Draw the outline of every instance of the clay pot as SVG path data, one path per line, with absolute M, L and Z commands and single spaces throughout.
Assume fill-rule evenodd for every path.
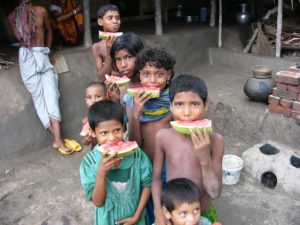
M 252 78 L 249 78 L 246 82 L 244 86 L 244 91 L 247 96 L 252 100 L 254 101 L 263 102 L 267 103 L 269 95 L 272 94 L 272 91 L 275 86 L 275 82 L 272 77 L 272 69 L 266 66 L 257 66 L 252 69 L 252 74 L 253 72 Z

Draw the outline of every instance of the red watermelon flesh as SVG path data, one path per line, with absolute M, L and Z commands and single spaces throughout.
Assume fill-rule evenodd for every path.
M 116 156 L 114 157 L 125 157 L 132 154 L 137 150 L 138 146 L 137 142 L 133 141 L 129 141 L 125 142 L 124 141 L 120 141 L 112 144 L 104 144 L 100 146 L 99 147 L 99 151 L 102 152 L 103 152 L 103 150 L 109 151 L 107 153 L 108 157 L 111 153 L 109 152 L 117 152 Z
M 204 120 L 188 121 L 178 121 L 180 120 L 170 122 L 172 128 L 176 130 L 177 132 L 185 134 L 191 134 L 191 130 L 195 129 L 196 128 L 200 129 L 207 128 L 208 132 L 211 133 L 212 131 L 212 121 L 208 119 L 202 119 Z

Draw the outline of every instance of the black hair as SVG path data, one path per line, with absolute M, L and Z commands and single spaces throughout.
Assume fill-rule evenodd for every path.
M 106 94 L 107 90 L 106 86 L 103 84 L 99 82 L 91 82 L 87 85 L 86 86 L 85 90 L 86 90 L 90 87 L 94 87 L 93 86 L 97 87 L 97 86 L 101 87 L 104 93 Z
M 161 204 L 170 212 L 172 212 L 176 207 L 176 206 L 180 205 L 184 203 L 191 204 L 196 202 L 200 202 L 200 197 L 199 190 L 196 184 L 192 181 L 186 178 L 177 178 L 169 181 L 164 185 L 162 189 L 161 200 Z
M 147 50 L 138 55 L 137 65 L 137 69 L 140 70 L 144 68 L 144 67 L 147 63 L 152 66 L 154 66 L 158 68 L 163 68 L 167 70 L 171 70 L 171 77 L 170 79 L 171 81 L 174 75 L 174 71 L 173 67 L 174 67 L 176 61 L 174 57 L 164 50 L 162 50 L 155 48 L 151 48 Z
M 174 99 L 174 96 L 179 92 L 186 92 L 191 91 L 196 93 L 201 98 L 204 103 L 207 101 L 208 94 L 207 87 L 205 83 L 201 78 L 191 75 L 179 75 L 179 76 L 175 78 L 172 82 L 170 86 L 169 93 L 171 103 Z
M 110 52 L 111 57 L 115 63 L 115 53 L 121 50 L 127 50 L 131 55 L 136 56 L 144 47 L 144 45 L 141 39 L 135 33 L 129 32 L 130 33 L 126 33 L 116 38 L 112 45 Z
M 99 123 L 110 120 L 115 120 L 119 121 L 123 124 L 124 124 L 123 115 L 123 110 L 121 104 L 119 104 L 110 100 L 105 100 L 94 103 L 89 109 L 88 112 L 88 117 L 89 125 L 94 132 L 96 127 Z
M 111 4 L 106 4 L 102 6 L 98 9 L 97 13 L 97 17 L 101 19 L 102 19 L 105 14 L 109 11 L 116 11 L 120 13 L 120 11 L 117 5 Z

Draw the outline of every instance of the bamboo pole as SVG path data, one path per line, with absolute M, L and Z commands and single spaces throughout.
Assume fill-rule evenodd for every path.
M 162 35 L 163 31 L 162 30 L 162 21 L 161 4 L 161 0 L 155 0 L 155 34 L 158 35 Z
M 89 1 L 90 0 L 83 0 L 83 4 L 84 22 L 84 46 L 86 47 L 90 47 L 92 44 L 91 31 L 90 18 Z
M 276 57 L 279 58 L 281 54 L 281 42 L 282 26 L 282 2 L 283 4 L 282 0 L 278 0 L 278 4 L 277 19 L 277 24 L 276 41 Z
M 218 47 L 221 48 L 222 46 L 222 0 L 219 0 L 219 21 L 218 25 L 219 23 L 218 28 Z
M 216 7 L 216 0 L 210 0 L 210 7 L 211 5 L 210 9 L 211 7 L 210 14 L 210 19 L 209 26 L 211 27 L 215 27 L 215 23 Z

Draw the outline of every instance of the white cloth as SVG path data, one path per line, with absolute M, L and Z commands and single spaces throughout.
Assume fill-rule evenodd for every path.
M 51 4 L 49 8 L 50 12 L 52 12 L 57 11 L 60 15 L 62 12 L 62 8 L 56 5 L 52 4 L 52 6 Z
M 53 66 L 50 62 L 48 54 L 50 53 L 49 47 L 36 47 L 30 48 L 21 47 L 19 50 L 19 63 L 21 76 L 24 83 L 28 91 L 31 93 L 35 108 L 37 112 L 39 118 L 46 129 L 51 125 L 50 117 L 60 121 L 61 117 L 58 99 L 59 99 L 58 80 L 58 76 Z

